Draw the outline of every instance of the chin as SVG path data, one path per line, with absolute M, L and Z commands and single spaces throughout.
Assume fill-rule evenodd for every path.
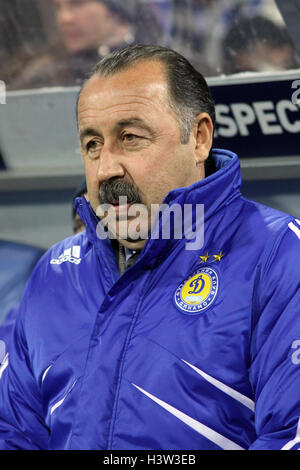
M 83 45 L 79 43 L 79 44 L 74 43 L 70 42 L 65 42 L 65 46 L 68 53 L 70 54 L 74 54 L 82 52 L 84 52 L 85 49 Z
M 130 240 L 126 239 L 126 240 L 121 239 L 117 239 L 119 240 L 117 241 L 125 247 L 131 250 L 142 250 L 147 240 L 143 239 L 134 240 Z

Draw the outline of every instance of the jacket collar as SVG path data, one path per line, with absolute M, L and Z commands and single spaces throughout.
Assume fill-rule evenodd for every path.
M 217 171 L 208 177 L 203 179 L 188 187 L 175 189 L 168 193 L 163 202 L 171 207 L 176 203 L 182 207 L 186 204 L 190 204 L 194 207 L 198 204 L 204 204 L 204 217 L 205 223 L 213 215 L 232 202 L 235 198 L 240 196 L 241 177 L 239 160 L 237 155 L 227 150 L 219 149 L 213 149 L 212 153 L 216 163 Z M 88 203 L 84 197 L 75 199 L 75 208 L 83 222 L 85 223 L 87 236 L 90 242 L 94 244 L 99 252 L 115 264 L 115 259 L 110 239 L 100 240 L 97 234 L 97 228 L 99 221 L 89 203 Z M 174 238 L 168 239 L 164 239 L 160 238 L 149 238 L 142 252 L 143 258 L 153 259 L 158 257 L 165 258 L 168 254 L 180 241 Z M 156 234 L 161 230 L 161 223 L 157 220 L 154 230 Z

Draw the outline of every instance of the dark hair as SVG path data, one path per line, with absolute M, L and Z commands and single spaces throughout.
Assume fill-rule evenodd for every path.
M 185 57 L 173 50 L 165 47 L 153 45 L 143 45 L 139 44 L 125 47 L 114 51 L 103 58 L 93 69 L 90 78 L 96 75 L 105 77 L 113 75 L 125 69 L 138 62 L 145 60 L 156 60 L 161 62 L 165 67 L 169 93 L 169 104 L 177 116 L 181 127 L 181 140 L 183 144 L 188 142 L 191 130 L 195 122 L 197 116 L 202 112 L 207 112 L 211 119 L 214 126 L 215 122 L 215 109 L 213 100 L 207 84 L 202 74 L 195 69 Z M 206 172 L 212 173 L 213 169 L 209 169 L 212 164 L 212 158 L 210 154 L 206 164 Z

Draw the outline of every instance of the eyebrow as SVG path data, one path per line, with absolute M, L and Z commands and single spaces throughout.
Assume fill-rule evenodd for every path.
M 124 119 L 118 122 L 115 127 L 118 129 L 121 128 L 128 126 L 135 126 L 147 131 L 148 132 L 152 135 L 153 133 L 153 131 L 142 119 L 133 117 L 133 118 Z
M 118 121 L 114 127 L 114 130 L 120 130 L 120 128 L 123 128 L 127 126 L 135 126 L 146 131 L 151 135 L 155 135 L 153 131 L 144 121 L 139 118 L 128 118 L 130 119 L 125 119 Z M 80 138 L 80 141 L 83 142 L 83 139 L 88 136 L 94 135 L 95 136 L 102 136 L 96 129 L 89 127 L 81 130 L 79 134 Z
M 99 134 L 97 130 L 93 128 L 89 127 L 85 129 L 82 129 L 79 134 L 80 140 L 82 143 L 84 139 L 84 138 L 88 136 L 94 135 L 95 136 L 99 136 Z

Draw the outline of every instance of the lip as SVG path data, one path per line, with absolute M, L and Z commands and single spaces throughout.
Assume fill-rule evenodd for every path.
M 66 31 L 62 31 L 62 34 L 65 39 L 71 40 L 75 40 L 81 37 L 82 36 L 80 32 L 78 31 L 70 31 L 64 30 Z
M 121 205 L 117 204 L 113 204 L 112 207 L 115 213 L 116 217 L 118 221 L 123 220 L 133 219 L 133 216 L 128 216 L 128 211 L 132 204 L 133 203 L 129 203 L 127 204 L 123 204 Z

